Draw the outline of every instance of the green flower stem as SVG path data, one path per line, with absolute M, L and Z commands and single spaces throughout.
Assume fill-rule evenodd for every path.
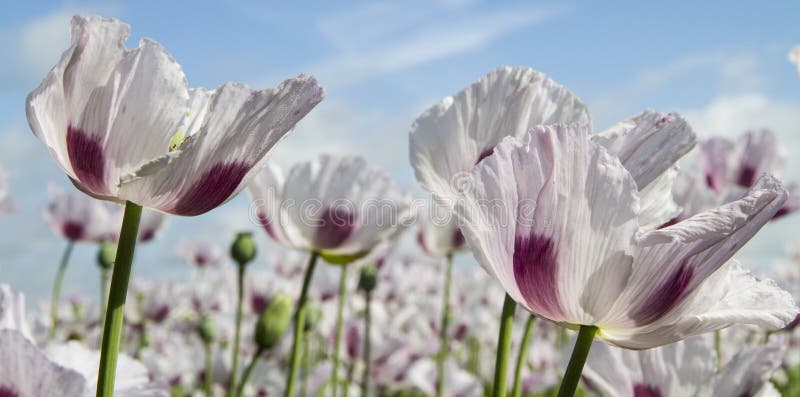
M 206 397 L 213 397 L 212 380 L 212 370 L 213 372 L 212 363 L 212 350 L 213 346 L 212 342 L 205 341 L 204 344 L 205 361 L 204 378 L 204 393 Z
M 508 362 L 508 358 L 510 350 L 513 325 L 516 302 L 507 294 L 506 294 L 501 316 L 496 357 L 492 397 L 506 397 Z
M 100 271 L 100 315 L 101 321 L 105 316 L 105 312 L 107 303 L 108 293 L 108 283 L 110 275 L 110 269 L 101 268 Z
M 338 379 L 339 355 L 343 325 L 343 315 L 346 296 L 347 266 L 342 266 L 341 271 L 339 287 L 338 305 L 337 314 L 335 338 L 333 357 L 332 377 L 333 391 L 332 396 L 336 397 L 338 389 Z
M 310 337 L 311 331 L 304 331 L 302 338 L 302 359 L 303 377 L 301 385 L 301 396 L 307 396 L 308 384 L 311 361 L 310 354 L 311 347 L 310 345 L 311 341 Z
M 365 310 L 365 315 L 364 319 L 365 323 L 364 332 L 364 337 L 363 358 L 365 365 L 362 376 L 362 397 L 368 397 L 369 393 L 369 380 L 371 376 L 371 337 L 370 339 L 371 331 L 371 308 L 372 296 L 371 292 L 365 292 L 365 299 L 366 303 Z
M 574 396 L 576 390 L 581 377 L 582 371 L 587 358 L 595 335 L 598 329 L 594 326 L 581 325 L 578 336 L 576 341 L 565 373 L 557 397 L 570 397 Z
M 530 339 L 533 333 L 536 317 L 535 315 L 531 314 L 528 318 L 526 323 L 522 341 L 520 346 L 519 353 L 516 364 L 514 381 L 512 391 L 512 397 L 521 397 L 522 393 L 522 380 L 521 373 L 526 361 L 528 349 L 530 343 Z
M 474 335 L 469 338 L 469 352 L 467 366 L 468 371 L 480 378 L 480 369 L 479 367 L 481 343 Z
M 715 339 L 716 365 L 716 371 L 719 372 L 722 367 L 722 341 L 721 330 L 717 330 L 715 333 Z
M 352 380 L 354 372 L 354 366 L 352 363 L 348 366 L 347 377 L 347 378 L 344 384 L 343 395 L 343 397 L 348 397 L 349 393 L 349 387 L 352 382 Z
M 112 274 L 108 300 L 103 329 L 103 336 L 101 346 L 101 353 L 97 384 L 97 397 L 108 397 L 113 396 L 117 359 L 124 320 L 124 308 L 131 271 L 142 207 L 131 202 L 126 202 L 118 247 Z
M 445 363 L 449 352 L 448 339 L 448 329 L 450 314 L 450 295 L 452 279 L 452 270 L 453 262 L 452 254 L 447 254 L 443 293 L 442 313 L 440 331 L 440 348 L 437 359 L 437 372 L 438 376 L 437 389 L 437 397 L 444 397 L 444 383 Z
M 263 348 L 258 348 L 251 361 L 247 367 L 238 386 L 236 397 L 242 397 L 243 395 L 244 389 L 251 375 L 253 370 L 257 364 L 260 357 L 264 350 Z
M 69 240 L 62 255 L 60 264 L 56 276 L 53 288 L 51 307 L 50 309 L 51 313 L 51 326 L 48 335 L 49 340 L 54 339 L 58 324 L 58 312 L 60 299 L 61 289 L 63 282 L 63 280 L 71 253 L 74 246 L 74 240 Z
M 309 259 L 305 274 L 301 292 L 295 313 L 293 343 L 292 352 L 290 357 L 286 388 L 284 393 L 284 397 L 294 397 L 294 384 L 300 364 L 300 354 L 302 342 L 302 337 L 304 333 L 307 295 L 310 283 L 319 254 L 313 251 Z
M 237 383 L 238 361 L 240 346 L 241 329 L 242 321 L 244 285 L 245 268 L 245 264 L 240 263 L 236 265 L 238 269 L 237 290 L 237 304 L 235 324 L 235 331 L 232 355 L 232 368 L 229 377 L 229 386 L 227 395 L 231 397 L 234 395 Z

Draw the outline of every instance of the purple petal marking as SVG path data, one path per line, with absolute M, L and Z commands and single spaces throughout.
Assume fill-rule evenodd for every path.
M 154 309 L 148 314 L 148 318 L 152 321 L 156 323 L 160 323 L 167 319 L 171 311 L 169 305 L 163 304 Z
M 428 248 L 426 246 L 424 239 L 424 235 L 422 231 L 419 231 L 417 234 L 417 242 L 419 246 L 423 251 L 428 252 L 429 252 Z
M 103 148 L 101 142 L 101 137 L 97 136 L 91 136 L 82 130 L 69 124 L 66 137 L 67 143 L 67 150 L 70 163 L 76 176 L 80 183 L 88 189 L 95 193 L 102 194 L 107 194 L 108 190 L 105 184 L 105 157 Z
M 458 249 L 462 247 L 465 243 L 465 239 L 462 232 L 458 227 L 454 232 L 452 238 L 452 242 L 451 242 L 453 250 L 454 249 Z
M 752 167 L 748 165 L 743 165 L 739 173 L 737 181 L 738 185 L 743 187 L 748 188 L 752 187 L 755 183 L 757 179 L 756 170 Z
M 63 224 L 62 228 L 62 232 L 67 239 L 74 241 L 81 240 L 85 235 L 85 229 L 84 225 L 77 222 L 72 221 L 68 221 Z
M 281 242 L 277 235 L 272 225 L 272 220 L 265 214 L 259 211 L 258 216 L 259 222 L 264 229 L 271 238 L 277 242 Z
M 173 206 L 171 212 L 179 215 L 194 216 L 210 211 L 226 201 L 239 185 L 245 175 L 251 168 L 250 164 L 242 162 L 233 162 L 231 163 L 220 163 L 216 164 L 203 173 Z
M 342 207 L 326 207 L 322 212 L 315 233 L 315 248 L 320 249 L 332 249 L 338 247 L 349 238 L 355 228 L 355 215 L 347 209 Z
M 563 311 L 558 298 L 557 287 L 558 266 L 557 259 L 558 255 L 553 240 L 546 236 L 532 232 L 527 236 L 516 235 L 513 258 L 513 268 L 516 282 L 523 297 L 531 308 L 546 317 L 551 318 L 561 317 Z
M 689 292 L 688 287 L 695 271 L 684 262 L 663 284 L 653 289 L 651 294 L 644 300 L 642 304 L 631 313 L 631 317 L 637 325 L 641 325 L 650 323 L 667 313 L 679 303 Z
M 662 397 L 662 393 L 657 387 L 649 385 L 638 383 L 633 384 L 633 397 Z
M 148 242 L 154 239 L 155 235 L 155 230 L 153 229 L 148 229 L 140 232 L 138 237 L 138 241 L 141 242 Z
M 19 397 L 19 393 L 18 395 L 14 390 L 9 387 L 2 385 L 0 385 L 0 397 Z
M 357 359 L 359 355 L 359 348 L 361 344 L 361 336 L 359 330 L 356 326 L 349 326 L 346 333 L 346 349 L 348 356 L 351 360 L 353 359 Z
M 270 300 L 268 296 L 264 294 L 256 293 L 251 293 L 250 300 L 250 305 L 251 309 L 254 314 L 259 315 L 266 309 L 269 304 Z
M 494 147 L 489 147 L 491 148 L 486 149 L 480 153 L 478 158 L 476 162 L 475 163 L 476 165 L 482 161 L 484 159 L 493 153 Z

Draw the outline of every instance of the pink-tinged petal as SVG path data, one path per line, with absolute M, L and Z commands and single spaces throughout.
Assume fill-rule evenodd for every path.
M 50 200 L 43 210 L 43 216 L 54 233 L 59 236 L 75 242 L 99 242 L 105 240 L 114 240 L 119 231 L 121 219 L 121 208 L 115 204 L 100 201 L 80 193 L 64 193 L 54 185 L 50 185 Z
M 437 105 L 424 112 L 414 123 L 410 136 L 410 159 L 418 182 L 446 207 L 452 209 L 459 192 L 452 179 L 461 172 L 467 172 L 492 153 L 493 148 L 506 136 L 522 137 L 532 126 L 548 124 L 576 122 L 590 126 L 589 112 L 582 102 L 565 88 L 541 73 L 525 67 L 501 67 L 485 76 L 454 96 L 445 98 Z
M 609 315 L 600 325 L 611 329 L 646 325 L 650 323 L 663 321 L 698 287 L 721 266 L 769 220 L 785 201 L 786 193 L 777 181 L 770 177 L 764 177 L 754 189 L 744 198 L 708 212 L 702 213 L 672 226 L 646 233 L 641 237 L 633 253 L 634 259 L 633 272 L 628 285 Z
M 26 316 L 25 301 L 25 296 L 20 292 L 13 291 L 10 286 L 4 284 L 0 284 L 0 329 L 7 329 L 17 331 L 30 341 L 34 341 Z
M 779 149 L 776 137 L 769 130 L 755 130 L 753 131 L 748 131 L 740 137 L 736 144 L 736 148 L 733 155 L 733 161 L 730 178 L 733 183 L 744 188 L 749 188 L 753 186 L 762 173 L 773 173 L 779 170 L 783 165 L 783 159 Z
M 676 162 L 693 148 L 696 142 L 696 137 L 693 131 L 686 121 L 678 114 L 664 114 L 650 110 L 646 110 L 640 114 L 620 122 L 614 126 L 594 136 L 595 141 L 608 149 L 611 154 L 616 155 L 635 180 L 640 191 L 646 187 L 664 173 L 674 166 Z
M 783 205 L 776 213 L 772 220 L 778 219 L 793 213 L 799 209 L 800 209 L 800 185 L 793 183 L 787 187 L 788 195 L 787 199 Z
M 727 186 L 731 167 L 729 160 L 734 150 L 734 144 L 729 140 L 722 138 L 712 138 L 700 143 L 697 161 L 698 166 L 698 170 L 702 175 L 707 186 L 718 194 L 721 194 Z
M 213 91 L 196 90 L 192 91 L 192 114 L 197 114 L 199 119 L 190 121 L 189 125 L 197 131 L 189 131 L 190 138 L 173 152 L 140 167 L 137 171 L 123 178 L 120 187 L 120 196 L 139 204 L 177 215 L 199 215 L 224 203 L 237 194 L 264 166 L 267 155 L 275 144 L 304 116 L 323 98 L 323 91 L 312 77 L 301 75 L 296 78 L 287 80 L 275 89 L 255 91 L 241 84 L 228 83 Z
M 499 280 L 506 291 L 526 308 L 553 321 L 577 324 L 591 324 L 610 308 L 624 286 L 630 271 L 631 260 L 625 251 L 631 246 L 638 227 L 636 219 L 638 208 L 635 182 L 619 161 L 590 139 L 587 126 L 574 124 L 535 127 L 526 140 L 508 138 L 495 147 L 494 154 L 483 160 L 470 175 L 472 185 L 455 206 L 461 222 L 461 229 L 480 264 Z
M 789 293 L 781 289 L 772 280 L 762 280 L 757 278 L 734 261 L 730 261 L 711 275 L 669 313 L 651 324 L 641 327 L 601 326 L 600 336 L 607 341 L 616 345 L 631 349 L 647 349 L 675 342 L 693 335 L 699 335 L 727 327 L 733 324 L 751 324 L 770 330 L 778 330 L 793 320 L 800 311 Z

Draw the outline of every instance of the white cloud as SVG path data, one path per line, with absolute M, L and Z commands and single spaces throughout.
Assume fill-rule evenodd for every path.
M 493 11 L 459 13 L 457 17 L 431 18 L 430 10 L 402 9 L 384 4 L 376 4 L 359 11 L 346 14 L 320 24 L 320 31 L 341 51 L 336 55 L 310 68 L 322 81 L 328 81 L 338 85 L 344 85 L 478 49 L 507 34 L 561 14 L 561 10 L 537 8 L 518 8 Z
M 70 23 L 72 15 L 79 14 L 97 14 L 108 16 L 118 14 L 122 7 L 114 3 L 108 3 L 100 5 L 87 5 L 79 7 L 69 7 L 56 10 L 46 15 L 31 19 L 18 28 L 4 32 L 5 38 L 1 41 L 8 46 L 0 51 L 4 58 L 12 60 L 10 64 L 0 70 L 0 87 L 13 87 L 19 84 L 27 85 L 42 78 L 57 61 L 60 55 L 67 47 L 69 43 Z

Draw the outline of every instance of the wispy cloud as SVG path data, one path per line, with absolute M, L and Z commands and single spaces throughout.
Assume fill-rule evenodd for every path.
M 384 3 L 371 4 L 365 7 L 322 19 L 318 26 L 323 35 L 338 51 L 335 55 L 321 61 L 309 69 L 322 80 L 338 85 L 346 85 L 442 59 L 481 48 L 510 33 L 557 16 L 563 13 L 563 9 L 521 7 L 492 10 L 477 9 L 469 3 L 448 3 L 400 7 L 394 4 Z
M 121 12 L 122 7 L 115 3 L 110 2 L 100 5 L 85 5 L 78 7 L 65 7 L 54 11 L 48 14 L 31 19 L 20 26 L 2 32 L 0 56 L 12 62 L 5 62 L 0 68 L 0 90 L 22 86 L 26 87 L 37 80 L 42 78 L 46 73 L 57 61 L 61 52 L 67 48 L 69 41 L 70 19 L 75 14 L 98 14 L 106 16 L 116 15 Z

